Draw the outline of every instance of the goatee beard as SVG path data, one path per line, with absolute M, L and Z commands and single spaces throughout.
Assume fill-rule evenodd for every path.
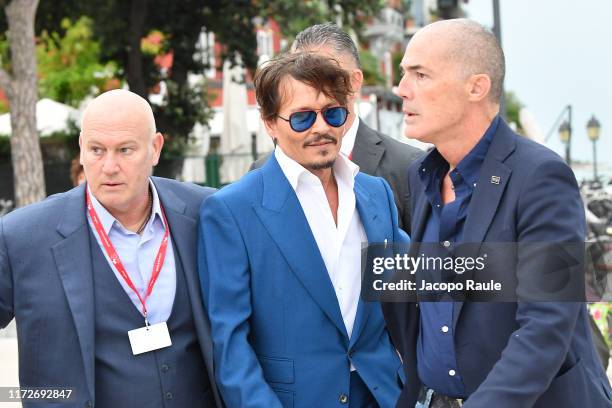
M 318 171 L 316 170 L 321 170 L 333 167 L 334 163 L 335 163 L 335 159 L 332 159 L 325 162 L 311 164 L 308 166 L 308 170 L 313 170 Z

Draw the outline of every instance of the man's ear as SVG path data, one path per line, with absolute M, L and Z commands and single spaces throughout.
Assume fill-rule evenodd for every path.
M 79 162 L 82 166 L 83 164 L 83 156 L 84 152 L 83 143 L 83 135 L 82 130 L 79 134 L 79 141 L 78 139 L 79 147 Z
M 153 166 L 157 165 L 159 161 L 160 156 L 163 146 L 164 142 L 164 138 L 162 134 L 158 131 L 153 137 L 153 142 L 152 140 L 153 145 L 154 153 L 155 156 Z
M 350 74 L 351 84 L 352 89 L 354 93 L 355 94 L 359 93 L 361 89 L 363 83 L 364 77 L 363 73 L 361 69 L 356 68 L 352 70 Z
M 489 76 L 485 74 L 477 74 L 471 76 L 468 80 L 467 85 L 468 97 L 470 101 L 474 102 L 478 102 L 487 98 L 489 95 L 491 88 L 491 80 Z
M 267 120 L 262 117 L 263 118 L 261 118 L 264 124 L 266 130 L 268 134 L 273 140 L 273 141 L 277 139 L 277 131 L 278 133 L 277 127 L 277 123 L 276 119 Z

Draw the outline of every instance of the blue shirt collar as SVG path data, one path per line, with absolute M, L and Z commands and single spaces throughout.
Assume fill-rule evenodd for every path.
M 90 196 L 92 204 L 102 224 L 103 228 L 108 236 L 113 226 L 121 229 L 126 233 L 130 232 L 123 227 L 119 221 L 109 212 L 102 205 L 92 193 L 88 186 L 86 186 Z M 153 182 L 149 178 L 149 184 L 151 189 L 153 201 L 152 206 L 152 215 L 147 222 L 148 226 L 154 219 L 159 219 L 163 225 L 163 219 L 160 201 L 157 191 Z
M 490 145 L 499 125 L 500 120 L 499 115 L 496 115 L 480 140 L 474 147 L 459 163 L 452 173 L 459 174 L 470 186 L 474 187 L 477 181 L 481 167 Z M 449 164 L 440 154 L 437 149 L 433 149 L 425 158 L 420 167 L 419 171 L 422 181 L 432 177 L 443 178 L 449 168 Z

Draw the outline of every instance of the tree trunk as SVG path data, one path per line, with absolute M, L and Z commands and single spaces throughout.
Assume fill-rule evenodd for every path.
M 9 30 L 9 35 L 12 73 L 8 84 L 2 81 L 9 100 L 12 132 L 11 139 L 11 149 L 16 205 L 18 207 L 42 200 L 46 196 L 43 165 L 41 151 L 36 126 L 37 80 L 37 70 L 34 31 L 34 23 L 38 0 L 12 0 L 5 9 Z M 3 72 L 3 78 L 8 78 L 7 74 Z
M 142 60 L 141 42 L 144 35 L 144 29 L 148 11 L 148 0 L 132 0 L 131 4 L 130 19 L 130 25 L 127 64 L 127 80 L 130 90 L 148 100 L 148 91 L 145 84 Z

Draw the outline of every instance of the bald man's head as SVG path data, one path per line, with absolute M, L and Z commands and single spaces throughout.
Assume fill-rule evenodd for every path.
M 97 200 L 114 215 L 129 212 L 131 208 L 136 208 L 148 199 L 149 179 L 153 168 L 158 162 L 163 144 L 163 136 L 155 131 L 155 122 L 151 108 L 145 99 L 127 90 L 113 90 L 102 94 L 91 101 L 84 112 L 79 142 L 81 150 L 80 160 L 83 166 L 88 186 Z
M 417 32 L 411 41 L 419 41 L 440 43 L 446 58 L 456 63 L 460 70 L 460 74 L 465 77 L 478 74 L 486 74 L 491 79 L 490 100 L 496 103 L 500 102 L 505 74 L 505 59 L 503 51 L 493 33 L 478 23 L 468 19 L 458 19 L 442 20 L 428 25 Z
M 151 137 L 155 136 L 156 130 L 155 122 L 152 110 L 148 102 L 140 96 L 127 90 L 119 89 L 115 89 L 104 93 L 92 100 L 86 108 L 83 114 L 82 123 L 82 130 L 86 130 L 88 126 L 94 123 L 103 122 L 110 126 L 114 124 L 127 125 L 131 124 L 136 128 L 140 129 Z
M 398 95 L 402 97 L 405 116 L 405 133 L 407 137 L 438 145 L 459 138 L 471 143 L 469 136 L 475 127 L 488 125 L 492 119 L 498 112 L 504 74 L 504 62 L 503 53 L 493 35 L 477 23 L 464 19 L 456 19 L 437 22 L 427 26 L 417 32 L 408 44 L 401 63 L 404 73 L 397 89 Z

